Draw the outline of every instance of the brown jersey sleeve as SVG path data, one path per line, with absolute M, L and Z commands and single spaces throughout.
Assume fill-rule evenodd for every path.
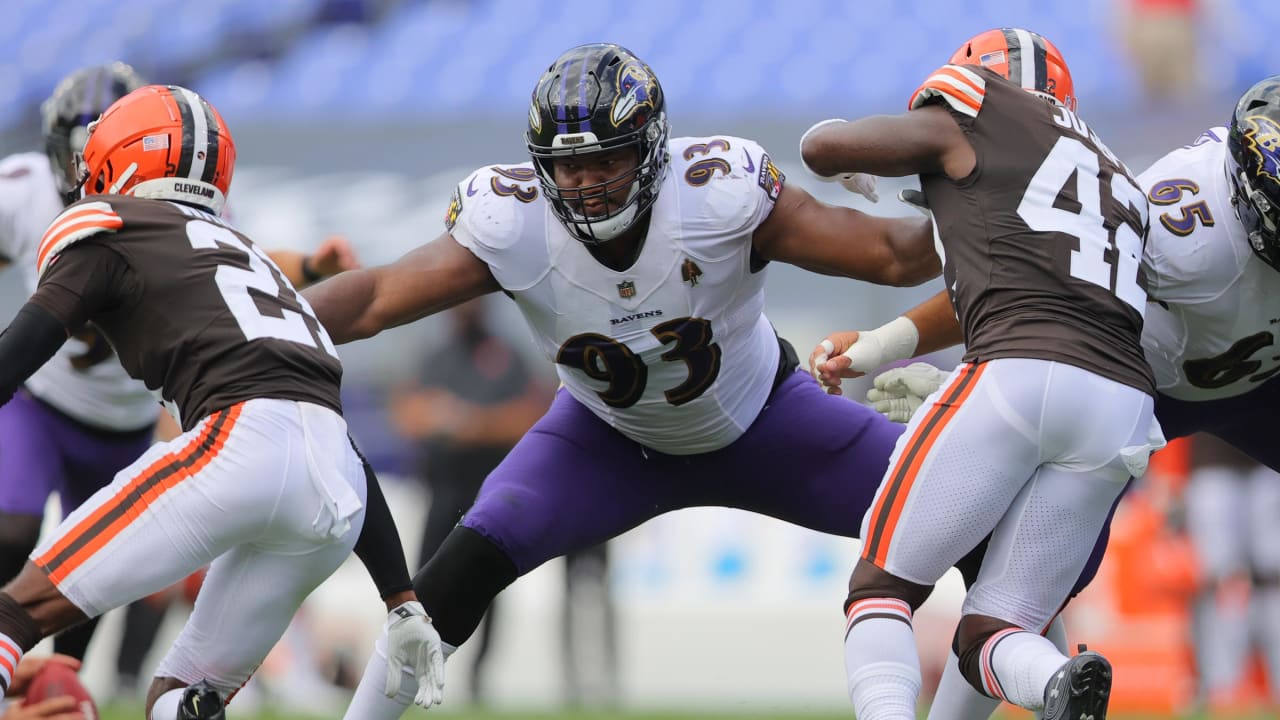
M 42 277 L 38 288 L 30 301 L 48 311 L 70 331 L 78 330 L 94 314 L 111 310 L 120 305 L 136 287 L 129 264 L 119 253 L 100 242 L 84 241 L 63 250 Z

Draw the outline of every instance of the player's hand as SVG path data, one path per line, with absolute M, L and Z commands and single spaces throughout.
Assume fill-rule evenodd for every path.
M 27 687 L 31 680 L 46 664 L 51 662 L 63 664 L 78 672 L 81 666 L 81 661 L 71 656 L 56 653 L 51 655 L 32 656 L 28 655 L 24 656 L 13 674 L 6 696 L 16 696 L 25 694 Z
M 346 237 L 339 235 L 332 235 L 325 239 L 310 257 L 310 269 L 321 276 L 327 277 L 343 271 L 360 268 L 360 262 Z
M 842 173 L 833 178 L 848 191 L 862 196 L 875 204 L 879 199 L 877 189 L 878 182 L 876 176 L 865 173 L 857 172 L 853 173 Z
M 915 209 L 927 217 L 931 217 L 931 208 L 929 207 L 927 199 L 923 192 L 919 190 L 907 188 L 899 191 L 898 196 L 899 200 Z
M 51 698 L 29 705 L 25 705 L 17 702 L 9 704 L 1 716 L 0 720 L 88 720 L 80 710 L 74 697 L 64 695 Z
M 936 391 L 945 381 L 948 374 L 928 363 L 916 362 L 904 367 L 891 369 L 876 376 L 873 381 L 874 387 L 868 391 L 867 398 L 875 409 L 893 422 L 906 423 L 929 395 Z
M 387 677 L 384 692 L 387 697 L 395 697 L 399 691 L 402 673 L 405 667 L 411 667 L 418 682 L 418 689 L 414 699 L 415 704 L 425 708 L 442 703 L 445 676 L 442 640 L 433 626 L 422 605 L 415 600 L 399 605 L 389 613 L 385 626 L 387 637 Z
M 858 331 L 834 332 L 816 346 L 809 357 L 809 365 L 812 374 L 829 394 L 842 395 L 841 382 L 842 378 L 855 378 L 865 374 L 866 370 L 860 370 L 853 367 L 853 359 L 844 354 L 856 344 L 860 336 Z

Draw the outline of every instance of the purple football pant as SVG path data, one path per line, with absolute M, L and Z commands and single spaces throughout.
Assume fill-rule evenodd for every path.
M 488 538 L 506 553 L 522 575 L 550 559 L 606 541 L 664 512 L 695 506 L 721 506 L 748 510 L 822 532 L 851 537 L 859 535 L 861 520 L 884 474 L 894 444 L 904 428 L 859 403 L 826 394 L 812 378 L 799 369 L 777 387 L 749 429 L 730 446 L 708 453 L 680 456 L 663 454 L 646 448 L 622 435 L 561 389 L 549 409 L 486 480 L 462 524 Z
M 731 445 L 710 453 L 682 456 L 661 454 L 624 437 L 561 389 L 548 410 L 485 481 L 475 502 L 460 523 L 492 541 L 507 555 L 521 575 L 554 558 L 607 541 L 665 512 L 695 506 L 722 506 L 755 512 L 817 531 L 858 538 L 862 520 L 885 473 L 895 442 L 905 428 L 861 404 L 826 394 L 806 372 L 798 370 L 776 388 L 751 427 Z M 1106 546 L 1105 529 L 1075 592 L 1084 587 L 1095 574 Z
M 96 432 L 67 418 L 20 390 L 0 410 L 0 513 L 42 516 L 47 499 L 53 493 L 58 492 L 64 517 L 100 488 L 108 484 L 117 472 L 138 458 L 152 443 L 151 428 L 129 433 Z
M 1203 401 L 1185 401 L 1158 394 L 1155 411 L 1166 437 L 1170 440 L 1197 432 L 1205 432 L 1217 437 L 1272 469 L 1280 472 L 1280 446 L 1274 424 L 1276 408 L 1280 408 L 1280 378 L 1274 378 L 1245 394 L 1223 399 Z

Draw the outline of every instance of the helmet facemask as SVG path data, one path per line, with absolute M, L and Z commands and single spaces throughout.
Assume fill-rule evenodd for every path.
M 1255 254 L 1273 268 L 1280 270 L 1280 76 L 1273 76 L 1257 83 L 1245 93 L 1237 104 L 1228 129 L 1226 170 L 1232 189 L 1231 204 Z
M 571 234 L 584 243 L 594 245 L 614 239 L 634 225 L 654 203 L 666 165 L 666 118 L 658 116 L 650 119 L 638 130 L 601 143 L 590 133 L 556 135 L 550 149 L 529 144 L 534 165 L 545 194 L 554 212 Z M 623 148 L 634 148 L 638 157 L 638 165 L 607 181 L 579 187 L 561 187 L 555 179 L 554 165 L 556 160 L 577 157 L 588 159 L 592 156 Z M 582 209 L 585 203 L 605 197 L 607 211 L 602 215 L 589 215 Z

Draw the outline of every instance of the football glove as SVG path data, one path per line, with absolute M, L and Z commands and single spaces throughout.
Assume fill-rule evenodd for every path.
M 906 424 L 923 402 L 923 398 L 912 395 L 898 396 L 889 394 L 874 388 L 870 388 L 867 393 L 867 399 L 875 410 L 883 415 L 892 422 Z
M 384 628 L 387 638 L 387 674 L 384 692 L 387 697 L 395 697 L 399 691 L 403 668 L 412 666 L 418 685 L 418 689 L 414 699 L 414 703 L 426 709 L 443 702 L 444 672 L 444 657 L 442 641 L 421 604 L 415 600 L 398 605 L 388 615 Z
M 946 380 L 949 374 L 925 362 L 916 362 L 906 366 L 889 370 L 876 376 L 873 381 L 874 387 L 868 391 L 867 399 L 876 410 L 895 422 L 906 423 L 927 397 L 937 390 Z
M 922 191 L 909 188 L 899 191 L 898 196 L 899 200 L 917 210 L 927 217 L 931 217 L 931 209 L 928 204 L 927 198 Z

